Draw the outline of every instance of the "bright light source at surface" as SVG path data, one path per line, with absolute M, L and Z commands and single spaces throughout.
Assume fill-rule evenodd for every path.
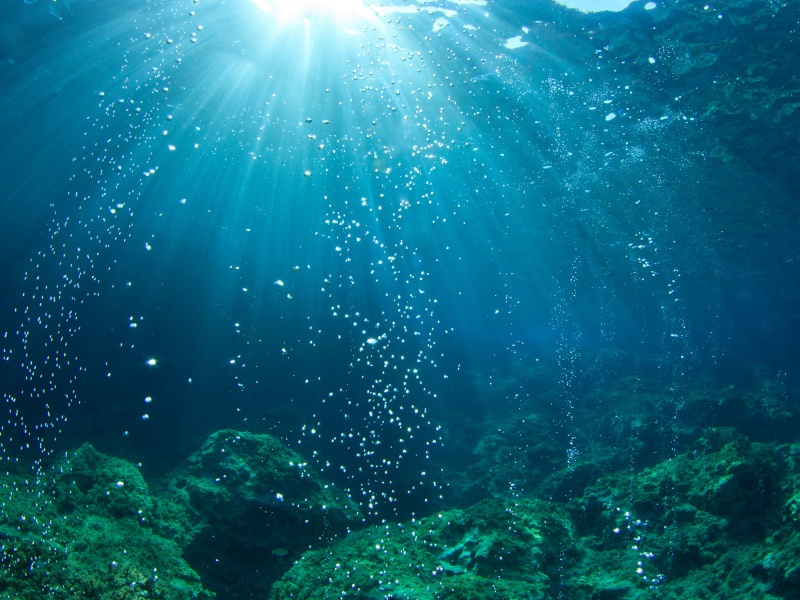
M 628 7 L 634 0 L 555 0 L 560 4 L 587 13 L 602 12 L 606 11 L 615 12 L 621 11 Z
M 374 11 L 361 0 L 250 0 L 254 5 L 266 13 L 272 14 L 281 22 L 286 23 L 312 19 L 330 19 L 340 23 L 352 23 L 362 20 L 374 20 L 376 16 Z

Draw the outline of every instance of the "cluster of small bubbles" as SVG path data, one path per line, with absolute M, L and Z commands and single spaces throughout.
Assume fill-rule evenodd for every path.
M 459 206 L 447 206 L 452 200 L 436 194 L 435 187 L 440 171 L 451 177 L 452 155 L 472 150 L 457 141 L 485 115 L 461 107 L 449 90 L 456 84 L 473 86 L 471 67 L 466 65 L 470 49 L 456 44 L 416 50 L 403 49 L 380 32 L 363 38 L 357 58 L 346 58 L 347 69 L 341 76 L 339 119 L 353 127 L 339 130 L 329 113 L 306 113 L 296 124 L 298 137 L 307 143 L 303 168 L 296 173 L 308 180 L 310 191 L 327 210 L 319 236 L 328 240 L 335 265 L 321 276 L 320 292 L 329 302 L 329 315 L 349 361 L 344 383 L 329 389 L 321 398 L 323 406 L 301 427 L 298 443 L 310 443 L 314 458 L 329 457 L 313 440 L 325 439 L 338 448 L 334 455 L 350 457 L 338 464 L 325 459 L 322 468 L 338 469 L 367 514 L 377 514 L 383 505 L 395 505 L 404 493 L 421 494 L 434 500 L 441 499 L 443 485 L 430 464 L 432 455 L 443 443 L 442 431 L 430 412 L 438 397 L 437 384 L 449 376 L 441 367 L 440 339 L 450 331 L 442 322 L 432 284 L 437 266 L 421 245 L 429 242 L 428 227 L 449 222 Z M 259 141 L 279 119 L 271 104 L 259 130 Z M 290 274 L 273 280 L 275 288 L 298 289 Z M 279 351 L 290 360 L 300 341 L 284 340 Z M 345 426 L 329 432 L 326 424 L 335 420 Z M 243 387 L 244 371 L 237 371 L 234 378 Z M 408 478 L 408 464 L 416 468 L 417 478 Z M 308 328 L 319 338 L 323 330 L 315 325 Z M 392 18 L 392 24 L 401 28 L 407 21 Z M 251 152 L 252 159 L 261 160 L 264 154 Z M 324 411 L 330 411 L 337 419 L 325 418 Z M 305 378 L 306 383 L 319 380 L 314 375 Z M 288 300 L 297 295 L 283 292 Z M 493 118 L 503 118 L 499 109 Z
M 340 275 L 328 274 L 323 292 L 331 299 L 330 315 L 348 324 L 355 352 L 349 365 L 350 379 L 358 383 L 359 397 L 353 397 L 350 388 L 330 392 L 323 402 L 344 402 L 345 419 L 351 426 L 330 439 L 331 443 L 348 447 L 351 454 L 364 463 L 347 476 L 359 488 L 350 490 L 368 514 L 375 514 L 380 504 L 398 502 L 398 491 L 392 482 L 393 474 L 402 472 L 409 457 L 424 465 L 429 460 L 431 451 L 441 444 L 441 437 L 422 399 L 438 396 L 426 381 L 425 374 L 437 370 L 436 338 L 439 323 L 435 310 L 437 302 L 425 289 L 430 274 L 416 266 L 416 252 L 402 238 L 402 215 L 412 206 L 404 196 L 399 197 L 394 210 L 383 210 L 391 202 L 382 191 L 373 201 L 365 197 L 335 208 L 325 221 L 334 251 L 343 260 Z M 386 299 L 379 310 L 368 309 L 369 315 L 347 308 L 348 287 L 358 285 L 361 290 L 374 288 L 376 296 L 383 294 Z M 379 189 L 385 189 L 393 174 L 385 168 L 377 178 Z M 412 488 L 432 487 L 435 493 L 438 485 L 427 480 L 423 470 L 419 481 Z M 360 264 L 364 256 L 358 244 L 368 244 L 373 258 L 365 265 Z M 336 300 L 343 290 L 346 304 Z M 396 230 L 397 238 L 389 234 Z
M 441 22 L 429 25 L 437 36 L 447 35 L 449 43 L 432 45 L 427 51 L 408 49 L 387 35 L 363 41 L 363 52 L 342 77 L 342 86 L 352 88 L 365 99 L 360 101 L 361 120 L 355 127 L 357 135 L 321 140 L 322 131 L 307 134 L 311 144 L 324 151 L 327 170 L 334 167 L 341 156 L 364 156 L 363 176 L 349 183 L 345 200 L 324 196 L 330 207 L 325 235 L 334 242 L 333 251 L 343 261 L 342 271 L 325 276 L 326 292 L 332 299 L 354 295 L 346 290 L 357 287 L 364 296 L 367 285 L 391 290 L 380 312 L 366 311 L 347 299 L 331 303 L 331 316 L 348 321 L 356 350 L 350 367 L 352 379 L 369 381 L 365 401 L 351 397 L 351 388 L 331 391 L 329 399 L 345 405 L 347 421 L 361 423 L 354 415 L 363 410 L 365 431 L 352 427 L 331 439 L 341 444 L 351 444 L 357 456 L 366 458 L 374 472 L 386 475 L 387 456 L 382 445 L 393 438 L 375 424 L 405 426 L 405 420 L 395 406 L 400 398 L 413 395 L 408 383 L 423 382 L 421 369 L 404 365 L 428 361 L 443 328 L 432 304 L 420 305 L 430 273 L 422 267 L 426 255 L 418 246 L 419 235 L 404 223 L 443 223 L 457 216 L 457 209 L 471 201 L 463 197 L 452 211 L 447 198 L 435 194 L 437 171 L 446 170 L 462 150 L 467 150 L 476 173 L 489 173 L 488 152 L 463 139 L 469 130 L 491 131 L 494 142 L 510 152 L 523 131 L 544 140 L 541 152 L 542 170 L 558 165 L 575 167 L 564 179 L 570 190 L 586 192 L 602 182 L 589 161 L 577 166 L 578 151 L 586 155 L 617 133 L 603 133 L 611 120 L 628 114 L 629 87 L 620 82 L 598 84 L 563 71 L 544 76 L 538 89 L 521 75 L 510 55 L 492 57 L 492 69 L 481 72 L 485 57 L 469 49 L 475 38 L 474 28 L 461 36 Z M 558 289 L 551 325 L 559 340 L 558 356 L 567 422 L 572 421 L 573 388 L 578 377 L 580 325 L 572 319 L 570 307 L 577 301 L 578 269 L 577 263 Z M 546 97 L 559 100 L 554 111 L 595 112 L 601 115 L 590 132 L 569 132 L 569 112 L 552 116 L 552 123 L 530 120 L 522 131 L 507 132 L 502 124 L 512 116 L 521 124 L 526 103 L 542 104 Z M 495 101 L 487 102 L 490 83 L 497 76 L 509 83 Z M 415 353 L 405 351 L 410 333 L 431 343 Z M 354 266 L 370 247 L 374 257 L 365 273 Z M 570 432 L 569 465 L 580 459 L 574 432 Z M 411 18 L 393 15 L 387 20 L 397 27 L 418 23 Z M 520 180 L 508 186 L 520 190 L 536 180 L 520 175 Z M 475 197 L 500 191 L 488 184 L 475 189 Z M 521 304 L 510 295 L 505 296 L 508 314 Z M 603 152 L 604 166 L 610 168 L 615 152 Z M 430 328 L 408 329 L 409 322 L 436 324 Z M 467 84 L 467 94 L 458 96 L 448 90 Z M 402 135 L 383 135 L 393 124 Z M 500 205 L 505 193 L 492 194 L 493 201 Z M 364 488 L 361 493 L 371 500 L 377 495 Z M 494 151 L 492 161 L 508 158 Z M 570 196 L 561 202 L 576 204 Z M 372 480 L 370 488 L 382 488 Z
M 48 557 L 63 551 L 55 540 L 51 545 L 50 523 L 39 520 L 38 514 L 53 498 L 52 464 L 59 458 L 59 445 L 72 411 L 83 401 L 78 390 L 87 377 L 95 376 L 83 354 L 86 340 L 81 338 L 85 324 L 95 311 L 102 310 L 101 297 L 110 288 L 104 276 L 115 268 L 116 255 L 131 238 L 134 230 L 134 213 L 142 197 L 146 179 L 156 179 L 164 154 L 178 149 L 170 145 L 160 148 L 153 142 L 170 119 L 166 116 L 172 78 L 186 49 L 183 34 L 169 38 L 163 28 L 169 21 L 177 32 L 191 19 L 175 19 L 176 2 L 152 2 L 139 18 L 109 28 L 123 53 L 109 55 L 108 61 L 117 61 L 118 74 L 105 89 L 90 91 L 96 109 L 87 117 L 83 143 L 71 162 L 74 166 L 67 196 L 48 199 L 52 216 L 42 246 L 26 263 L 15 313 L 16 328 L 2 333 L 2 362 L 19 374 L 2 387 L 4 414 L 0 422 L 0 463 L 12 470 L 31 468 L 31 472 L 21 480 L 3 484 L 0 503 L 7 507 L 23 485 L 28 495 L 35 489 L 34 512 L 20 516 L 16 533 L 36 530 L 36 541 L 27 542 L 24 552 L 10 541 L 0 545 L 0 568 L 14 572 L 48 571 Z M 129 317 L 127 332 L 147 328 L 143 317 Z M 42 594 L 64 595 L 65 590 L 50 589 L 45 577 Z M 125 482 L 117 481 L 114 488 L 123 490 Z M 156 366 L 154 357 L 147 365 Z
M 617 525 L 611 530 L 615 536 L 624 535 L 629 542 L 629 549 L 635 553 L 636 563 L 634 569 L 636 578 L 646 584 L 652 590 L 664 581 L 665 575 L 661 573 L 652 574 L 654 569 L 649 565 L 655 557 L 654 553 L 646 550 L 646 533 L 649 523 L 637 518 L 628 510 L 618 507 L 612 511 Z

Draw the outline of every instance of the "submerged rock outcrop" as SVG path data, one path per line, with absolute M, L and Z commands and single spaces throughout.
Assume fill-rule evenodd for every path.
M 365 598 L 391 598 L 408 600 L 486 598 L 492 596 L 506 598 L 545 598 L 558 586 L 560 568 L 573 559 L 575 540 L 572 526 L 563 510 L 535 500 L 521 500 L 511 503 L 491 498 L 466 509 L 455 509 L 403 524 L 376 525 L 350 535 L 329 548 L 307 552 L 272 589 L 270 600 L 289 598 L 314 600 L 332 597 Z
M 0 477 L 4 501 L 0 522 L 0 598 L 29 600 L 87 598 L 110 600 L 157 598 L 165 600 L 199 600 L 221 598 L 265 597 L 273 584 L 305 550 L 328 543 L 333 536 L 362 521 L 358 507 L 346 496 L 321 480 L 300 455 L 272 436 L 226 430 L 213 433 L 185 465 L 161 481 L 147 483 L 138 468 L 130 462 L 103 454 L 87 443 L 33 479 L 11 474 Z
M 323 482 L 303 457 L 271 435 L 223 430 L 212 434 L 184 465 L 162 481 L 160 489 L 179 525 L 175 534 L 183 538 L 187 558 L 198 570 L 209 587 L 235 597 L 265 596 L 272 582 L 281 576 L 304 551 L 328 543 L 329 539 L 362 522 L 360 510 L 347 496 L 328 483 Z
M 576 498 L 562 503 L 509 497 L 484 500 L 468 508 L 451 510 L 408 523 L 375 525 L 338 541 L 328 548 L 306 552 L 273 588 L 270 600 L 289 598 L 315 600 L 331 596 L 363 599 L 506 598 L 711 598 L 715 597 L 798 598 L 800 522 L 798 445 L 777 446 L 751 442 L 730 429 L 710 429 L 686 452 L 635 473 L 623 469 L 603 476 Z
M 154 528 L 158 515 L 149 487 L 136 467 L 129 462 L 102 454 L 86 443 L 38 478 L 9 474 L 1 477 L 4 501 L 0 521 L 0 598 L 27 600 L 89 598 L 116 600 L 139 598 L 158 598 L 166 600 L 209 600 L 215 596 L 201 585 L 199 574 L 184 561 L 180 544 L 156 534 Z
M 35 482 L 9 473 L 1 478 L 6 500 L 0 520 L 0 598 L 96 598 L 100 599 L 157 598 L 168 600 L 261 598 L 314 600 L 331 597 L 365 599 L 542 599 L 563 597 L 604 599 L 749 597 L 794 599 L 800 597 L 800 444 L 753 442 L 733 427 L 705 428 L 683 451 L 639 469 L 619 464 L 618 458 L 591 462 L 591 476 L 575 475 L 590 468 L 576 461 L 549 467 L 555 472 L 535 485 L 536 493 L 491 485 L 482 488 L 489 496 L 468 506 L 443 510 L 404 522 L 365 522 L 355 503 L 320 478 L 303 457 L 270 435 L 224 430 L 212 434 L 184 465 L 157 482 L 148 483 L 134 464 L 100 453 L 88 444 L 63 458 Z M 475 458 L 487 474 L 494 468 L 482 451 Z M 513 463 L 487 481 L 515 476 Z M 492 444 L 500 439 L 494 427 L 485 434 Z M 739 395 L 764 395 L 762 385 Z M 511 419 L 511 431 L 520 434 L 519 423 Z M 607 392 L 616 399 L 620 388 Z M 515 468 L 528 469 L 524 460 Z

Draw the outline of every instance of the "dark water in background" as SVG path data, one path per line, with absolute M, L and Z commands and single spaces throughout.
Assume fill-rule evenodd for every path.
M 675 402 L 699 383 L 748 385 L 768 377 L 797 386 L 800 284 L 798 238 L 797 7 L 757 1 L 708 11 L 695 1 L 647 10 L 638 2 L 623 13 L 583 15 L 537 2 L 503 2 L 485 6 L 441 4 L 442 11 L 384 14 L 352 23 L 334 18 L 280 19 L 247 2 L 76 2 L 3 5 L 0 127 L 3 133 L 0 298 L 3 337 L 2 388 L 7 412 L 1 433 L 3 460 L 36 460 L 88 440 L 104 450 L 142 462 L 146 472 L 160 474 L 183 460 L 207 434 L 224 426 L 268 432 L 290 442 L 361 501 L 403 516 L 443 493 L 426 474 L 464 466 L 462 429 L 519 411 L 543 409 L 572 438 L 587 390 L 632 376 L 654 379 L 674 392 Z M 514 50 L 503 45 L 517 34 L 528 44 Z

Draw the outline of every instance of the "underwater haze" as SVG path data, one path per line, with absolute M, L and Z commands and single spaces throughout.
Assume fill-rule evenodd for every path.
M 800 598 L 800 74 L 800 6 L 792 0 L 659 0 L 571 7 L 549 0 L 7 0 L 0 9 L 0 394 L 0 598 L 274 598 Z

